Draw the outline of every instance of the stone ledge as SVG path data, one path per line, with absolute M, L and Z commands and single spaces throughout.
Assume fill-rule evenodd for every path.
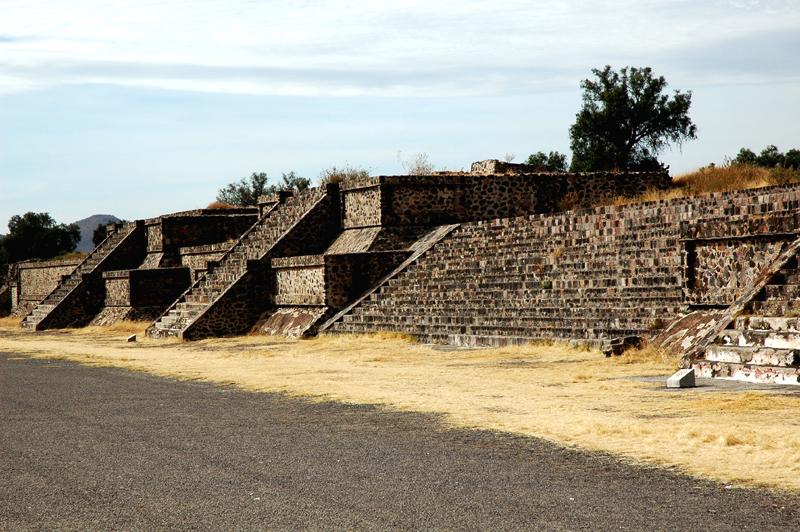
M 80 259 L 51 260 L 45 261 L 22 261 L 13 264 L 19 269 L 24 269 L 47 268 L 55 267 L 78 266 L 84 259 Z
M 195 246 L 179 247 L 179 253 L 181 256 L 188 255 L 195 255 L 226 252 L 232 248 L 236 244 L 235 240 L 225 242 Z
M 271 266 L 275 269 L 282 269 L 324 266 L 325 260 L 325 255 L 302 255 L 304 256 L 299 256 L 275 258 L 271 260 Z

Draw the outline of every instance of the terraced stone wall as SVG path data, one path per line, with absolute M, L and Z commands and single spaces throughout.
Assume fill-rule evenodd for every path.
M 118 270 L 103 273 L 106 290 L 105 306 L 160 307 L 164 308 L 173 302 L 190 285 L 190 272 L 188 268 L 182 267 L 169 268 Z
M 219 261 L 226 252 L 233 246 L 234 241 L 197 246 L 180 247 L 180 265 L 190 269 L 192 274 L 192 278 L 196 278 L 198 274 L 207 270 L 209 263 Z
M 238 239 L 257 219 L 258 211 L 255 207 L 241 209 L 188 211 L 145 220 L 146 244 L 149 262 L 148 267 L 175 266 L 181 264 L 181 248 L 217 244 Z
M 285 306 L 325 306 L 336 309 L 341 308 L 361 294 L 400 263 L 408 256 L 408 252 L 373 252 L 353 254 L 299 256 L 273 259 L 271 265 L 275 275 L 275 304 Z
M 331 330 L 346 332 L 389 330 L 408 332 L 428 341 L 456 343 L 502 343 L 531 338 L 577 338 L 594 341 L 625 335 L 651 335 L 690 303 L 724 303 L 750 282 L 772 255 L 800 232 L 800 186 L 786 186 L 667 201 L 603 207 L 552 215 L 536 215 L 463 224 L 406 269 L 399 273 L 332 325 Z M 703 285 L 702 298 L 696 291 Z
M 81 260 L 70 259 L 66 260 L 46 261 L 36 262 L 28 261 L 16 263 L 9 268 L 10 275 L 9 279 L 11 306 L 11 312 L 16 315 L 25 315 L 55 289 L 62 276 L 69 275 L 79 264 Z
M 653 188 L 666 188 L 671 180 L 666 173 L 588 173 L 584 174 L 537 173 L 512 175 L 508 174 L 491 175 L 454 174 L 427 176 L 381 176 L 349 181 L 341 186 L 344 210 L 343 225 L 346 229 L 372 226 L 437 225 L 456 222 L 481 220 L 550 212 L 579 207 L 586 207 L 621 196 L 634 196 Z

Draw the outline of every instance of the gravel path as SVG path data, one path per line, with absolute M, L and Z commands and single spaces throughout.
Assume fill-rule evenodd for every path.
M 800 521 L 800 500 L 756 490 L 732 489 L 661 470 L 628 466 L 606 456 L 566 450 L 539 440 L 481 431 L 446 430 L 432 416 L 391 412 L 377 408 L 329 403 L 318 404 L 279 395 L 248 393 L 201 383 L 177 382 L 118 369 L 91 368 L 65 362 L 21 359 L 0 352 L 0 530 L 41 529 L 299 529 L 408 529 L 665 530 L 796 530 Z

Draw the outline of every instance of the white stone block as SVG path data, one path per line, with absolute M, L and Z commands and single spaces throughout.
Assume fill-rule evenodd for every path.
M 695 387 L 695 371 L 693 367 L 688 369 L 681 369 L 667 379 L 667 388 L 684 388 Z
M 127 337 L 127 342 L 136 342 L 136 336 L 135 334 Z

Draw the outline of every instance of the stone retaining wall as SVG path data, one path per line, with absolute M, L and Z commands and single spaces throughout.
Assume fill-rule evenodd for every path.
M 180 264 L 190 269 L 194 279 L 197 273 L 208 269 L 209 262 L 214 262 L 219 261 L 226 252 L 230 250 L 236 241 L 229 241 L 220 243 L 197 246 L 181 247 L 179 251 L 180 255 Z
M 434 225 L 551 212 L 578 207 L 587 207 L 613 198 L 634 196 L 654 188 L 666 188 L 671 183 L 667 173 L 615 173 L 601 172 L 580 174 L 548 173 L 485 175 L 464 174 L 424 176 L 381 176 L 351 180 L 341 184 L 344 229 L 375 226 Z
M 11 305 L 11 312 L 15 315 L 25 315 L 55 289 L 62 277 L 70 274 L 80 263 L 81 259 L 68 259 L 64 260 L 40 261 L 24 261 L 11 265 L 9 269 L 9 286 Z
M 106 292 L 105 307 L 157 307 L 166 308 L 190 285 L 190 269 L 183 267 L 173 268 L 119 270 L 104 272 L 103 277 Z
M 275 277 L 275 289 L 274 304 L 282 306 L 325 306 L 335 310 L 341 308 L 372 286 L 383 276 L 394 268 L 408 256 L 408 252 L 374 252 L 351 254 L 298 256 L 272 259 L 271 264 Z
M 464 224 L 332 325 L 333 331 L 354 332 L 393 330 L 414 334 L 425 340 L 457 343 L 511 341 L 515 338 L 575 338 L 594 340 L 627 335 L 650 335 L 690 303 L 723 304 L 751 281 L 787 238 L 793 239 L 800 229 L 800 185 L 708 195 L 700 197 L 599 208 L 552 215 L 537 215 Z

